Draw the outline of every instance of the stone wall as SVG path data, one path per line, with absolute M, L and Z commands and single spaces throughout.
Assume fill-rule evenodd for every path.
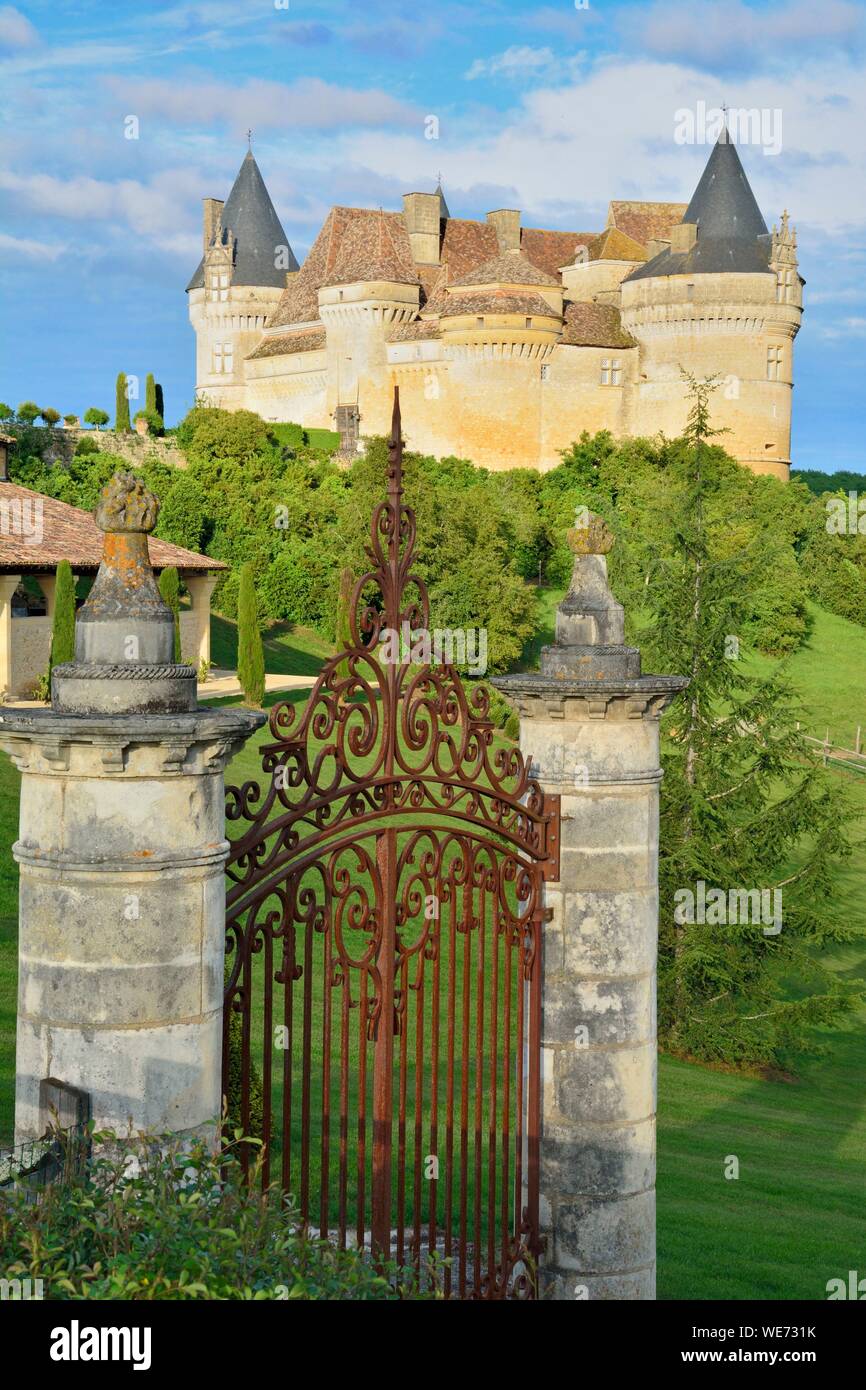
M 49 437 L 44 456 L 47 463 L 68 465 L 74 455 L 78 441 L 83 437 L 91 438 L 98 443 L 100 451 L 120 457 L 134 467 L 140 466 L 150 457 L 179 468 L 187 468 L 187 462 L 174 437 L 162 437 L 93 429 L 57 427 L 53 429 L 44 428 L 44 434 Z

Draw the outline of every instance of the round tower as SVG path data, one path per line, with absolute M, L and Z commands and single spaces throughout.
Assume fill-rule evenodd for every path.
M 718 440 L 736 460 L 755 471 L 787 480 L 790 468 L 791 402 L 793 379 L 793 342 L 802 318 L 802 281 L 797 268 L 796 237 L 785 213 L 781 228 L 769 233 L 726 128 L 720 135 L 681 223 L 673 228 L 670 243 L 650 261 L 637 267 L 622 283 L 622 326 L 640 345 L 638 379 L 632 398 L 630 433 L 679 435 L 689 413 L 683 369 L 698 377 L 717 377 L 719 385 L 712 399 L 712 427 L 726 431 Z
M 246 154 L 227 201 L 205 198 L 204 203 L 202 259 L 188 286 L 190 319 L 196 334 L 196 395 L 225 408 L 242 408 L 245 404 L 245 357 L 256 347 L 288 281 L 298 270 L 298 263 L 279 220 L 251 150 Z

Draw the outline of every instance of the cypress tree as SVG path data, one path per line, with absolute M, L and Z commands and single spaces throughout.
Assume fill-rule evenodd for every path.
M 238 676 L 247 704 L 255 708 L 261 707 L 265 688 L 265 676 L 264 657 L 258 615 L 258 606 L 252 565 L 246 562 L 240 572 L 238 603 Z
M 156 411 L 156 387 L 154 377 L 152 373 L 148 373 L 146 377 L 145 398 L 145 411 Z
M 163 389 L 160 383 L 155 383 L 155 407 L 157 412 L 163 420 L 165 419 Z
M 173 567 L 167 567 L 161 574 L 158 585 L 159 591 L 164 601 L 171 610 L 174 621 L 174 663 L 181 663 L 181 644 L 179 615 L 180 611 L 179 594 L 180 585 L 178 571 Z
M 120 432 L 130 432 L 130 424 L 129 401 L 127 395 L 127 379 L 125 373 L 119 372 L 116 383 L 116 398 L 115 431 Z
M 56 571 L 55 599 L 50 656 L 49 661 L 49 670 L 60 664 L 71 662 L 74 658 L 75 636 L 75 583 L 70 564 L 66 559 L 59 561 Z
M 339 652 L 352 643 L 350 606 L 354 583 L 354 575 L 351 567 L 344 567 L 340 573 L 340 577 L 336 619 L 336 644 Z M 338 677 L 340 681 L 346 680 L 350 675 L 348 659 L 340 661 L 338 668 Z

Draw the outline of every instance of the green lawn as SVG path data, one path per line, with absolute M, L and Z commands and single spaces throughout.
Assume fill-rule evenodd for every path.
M 332 653 L 335 648 L 310 629 L 283 622 L 271 622 L 264 625 L 262 630 L 266 672 L 270 674 L 317 675 L 323 663 Z M 235 672 L 237 666 L 237 623 L 214 613 L 211 622 L 211 658 L 214 667 Z

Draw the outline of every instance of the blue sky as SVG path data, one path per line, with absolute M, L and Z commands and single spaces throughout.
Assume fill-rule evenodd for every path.
M 14 405 L 27 397 L 69 413 L 96 404 L 112 411 L 116 372 L 154 373 L 164 386 L 169 423 L 192 403 L 194 354 L 183 289 L 200 256 L 202 196 L 226 197 L 253 129 L 253 148 L 293 248 L 301 260 L 332 202 L 398 208 L 404 191 L 432 190 L 440 170 L 452 215 L 477 216 L 500 205 L 521 207 L 525 225 L 600 230 L 610 197 L 688 200 L 708 154 L 707 145 L 677 143 L 677 111 L 719 106 L 766 110 L 782 129 L 778 154 L 757 143 L 741 145 L 741 156 L 769 226 L 787 206 L 797 227 L 808 309 L 795 351 L 794 461 L 802 467 L 866 469 L 862 408 L 866 369 L 866 7 L 851 0 L 661 3 L 488 0 L 411 5 L 384 0 L 235 0 L 135 5 L 38 2 L 0 7 L 0 324 L 0 398 Z M 138 139 L 126 139 L 129 115 L 138 118 Z

